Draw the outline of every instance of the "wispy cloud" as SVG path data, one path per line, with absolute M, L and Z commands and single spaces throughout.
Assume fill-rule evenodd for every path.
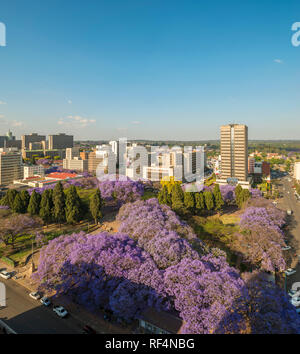
M 72 100 L 68 99 L 67 102 L 68 104 L 72 104 Z
M 11 127 L 20 127 L 24 125 L 24 123 L 20 121 L 16 121 L 14 120 L 11 125 L 13 126 Z
M 141 124 L 141 122 L 139 121 L 132 121 L 131 124 L 136 125 Z
M 74 125 L 80 127 L 86 127 L 90 125 L 95 123 L 97 121 L 94 119 L 90 119 L 76 115 L 75 116 L 71 115 L 65 119 L 61 118 L 57 123 L 59 125 L 71 126 Z
M 5 105 L 7 103 L 5 102 L 0 100 L 0 105 Z
M 274 62 L 279 64 L 283 64 L 283 60 L 279 59 L 274 59 Z

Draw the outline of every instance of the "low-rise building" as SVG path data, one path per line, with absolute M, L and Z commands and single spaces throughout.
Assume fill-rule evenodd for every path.
M 84 160 L 79 157 L 75 157 L 72 159 L 64 159 L 63 162 L 63 168 L 66 169 L 74 170 L 82 172 L 88 171 L 88 160 Z
M 43 166 L 41 165 L 31 165 L 29 166 L 23 166 L 23 178 L 26 179 L 30 177 L 37 176 L 43 177 L 45 174 L 45 170 Z
M 147 308 L 141 315 L 139 319 L 139 328 L 142 333 L 155 334 L 180 334 L 184 323 L 183 320 L 176 316 L 167 312 L 162 311 L 158 311 L 153 308 Z

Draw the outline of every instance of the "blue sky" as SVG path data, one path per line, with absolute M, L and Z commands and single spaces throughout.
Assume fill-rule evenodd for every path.
M 129 138 L 197 140 L 219 138 L 219 125 L 231 122 L 246 123 L 249 127 L 249 138 L 254 139 L 300 139 L 300 48 L 291 45 L 292 23 L 300 21 L 300 2 L 291 0 L 246 0 L 240 1 L 172 0 L 11 0 L 0 4 L 0 22 L 5 23 L 7 31 L 7 47 L 0 47 L 0 136 L 10 127 L 17 136 L 34 131 L 47 134 L 61 132 L 73 133 L 77 139 L 107 139 L 125 136 Z

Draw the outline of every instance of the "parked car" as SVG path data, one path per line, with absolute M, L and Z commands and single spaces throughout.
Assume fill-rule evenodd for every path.
M 50 299 L 46 297 L 42 297 L 40 300 L 40 301 L 43 305 L 48 307 L 49 305 L 50 307 L 51 303 Z
M 0 273 L 0 276 L 5 279 L 9 279 L 13 276 L 12 275 L 11 273 L 4 270 L 3 269 Z
M 289 276 L 296 273 L 296 270 L 294 269 L 290 268 L 285 271 L 286 276 Z
M 291 246 L 284 246 L 286 247 L 282 247 L 282 251 L 287 251 L 291 249 Z
M 60 318 L 63 318 L 67 316 L 68 314 L 67 310 L 62 306 L 55 306 L 54 305 L 53 310 Z
M 38 292 L 32 292 L 28 295 L 35 300 L 39 300 L 41 298 L 41 294 Z
M 287 210 L 287 215 L 290 215 L 288 216 L 292 215 L 293 211 L 292 213 L 292 210 L 288 209 L 290 210 Z
M 97 334 L 97 332 L 91 327 L 87 325 L 86 324 L 83 328 L 83 333 L 88 334 Z
M 290 301 L 292 305 L 296 307 L 300 306 L 300 298 L 299 296 L 297 297 L 292 297 Z

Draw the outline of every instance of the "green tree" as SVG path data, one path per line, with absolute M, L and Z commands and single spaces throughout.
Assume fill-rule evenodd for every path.
M 23 204 L 23 209 L 22 213 L 26 213 L 27 212 L 28 204 L 29 206 L 30 196 L 27 190 L 24 190 L 20 192 L 20 196 L 22 200 Z
M 15 198 L 18 193 L 15 189 L 9 189 L 6 194 L 7 199 L 8 203 L 8 205 L 12 210 L 13 208 L 13 206 Z
M 5 206 L 9 206 L 9 203 L 8 198 L 6 193 L 1 199 L 0 201 L 0 205 Z
M 213 195 L 211 191 L 207 190 L 208 191 L 204 191 L 203 196 L 204 194 L 205 205 L 207 210 L 209 211 L 213 209 L 214 209 L 214 202 Z
M 13 203 L 12 210 L 16 213 L 23 213 L 24 209 L 24 204 L 20 195 L 20 193 L 17 193 L 16 197 L 15 198 Z
M 215 207 L 216 210 L 220 210 L 223 207 L 224 203 L 220 189 L 219 184 L 215 184 L 213 191 Z
M 161 189 L 158 194 L 158 200 L 160 204 L 166 204 L 170 206 L 171 204 L 171 196 L 168 191 L 168 187 L 167 185 L 163 185 Z
M 27 210 L 28 212 L 31 216 L 35 215 L 39 215 L 40 207 L 41 198 L 40 194 L 33 190 L 33 191 L 30 198 L 29 203 Z
M 91 196 L 90 201 L 90 212 L 95 221 L 95 224 L 98 224 L 98 221 L 101 217 L 102 219 L 102 212 L 101 210 L 103 205 L 103 201 L 101 195 L 101 193 L 99 189 L 97 189 L 95 193 Z
M 204 196 L 202 192 L 198 192 L 200 193 L 195 193 L 195 204 L 196 210 L 201 212 L 202 211 L 205 209 L 205 203 Z
M 65 209 L 65 195 L 62 184 L 61 182 L 58 182 L 54 188 L 52 197 L 53 201 L 53 217 L 56 223 L 57 222 L 61 227 L 61 223 L 65 221 L 66 220 Z
M 244 203 L 251 198 L 251 194 L 249 190 L 247 189 L 243 189 L 241 196 L 242 196 L 241 198 L 243 203 Z
M 80 220 L 81 212 L 81 201 L 75 186 L 71 186 L 67 192 L 66 197 L 65 207 L 66 219 L 67 222 L 73 224 L 79 221 Z
M 172 209 L 176 210 L 174 211 L 179 211 L 183 210 L 184 206 L 184 194 L 180 185 L 178 184 L 174 184 L 172 188 L 171 200 L 172 202 Z
M 184 204 L 185 208 L 189 210 L 189 211 L 193 211 L 195 206 L 195 201 L 194 196 L 192 192 L 184 192 Z
M 40 210 L 39 215 L 46 225 L 52 220 L 52 211 L 53 205 L 52 194 L 52 190 L 48 189 L 43 192 L 40 205 Z
M 239 185 L 237 185 L 235 189 L 235 194 L 236 204 L 240 209 L 243 203 L 243 195 L 242 197 L 243 188 Z

